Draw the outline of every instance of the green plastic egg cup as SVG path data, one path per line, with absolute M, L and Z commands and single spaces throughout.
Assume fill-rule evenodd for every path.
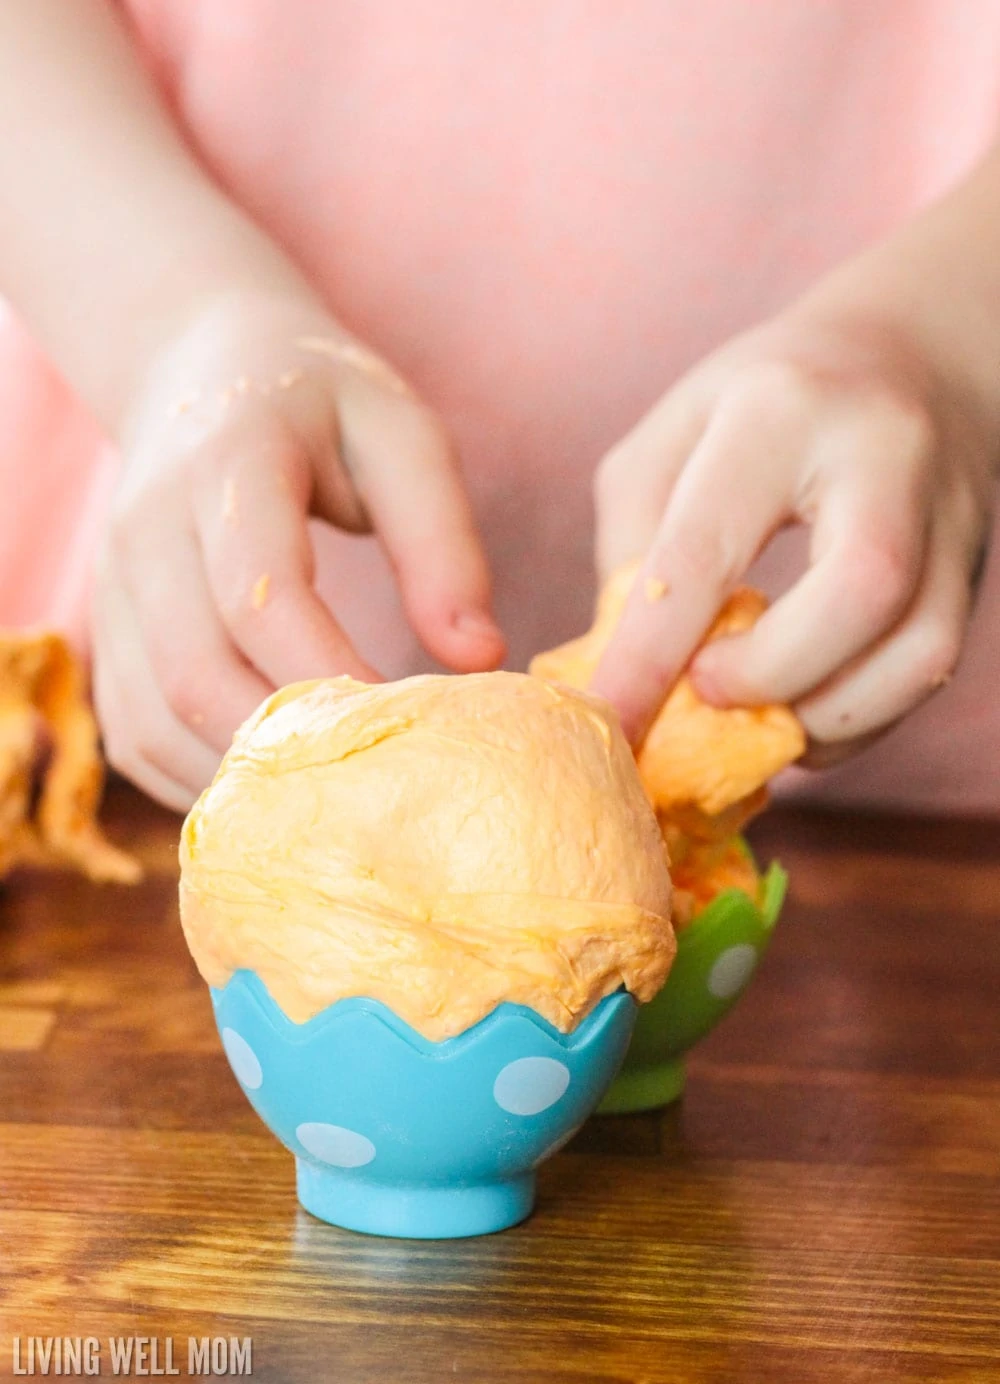
M 676 956 L 665 986 L 652 1001 L 640 1008 L 633 1038 L 620 1072 L 597 1112 L 604 1114 L 633 1113 L 661 1107 L 679 1099 L 685 1084 L 684 1055 L 724 1017 L 742 995 L 771 939 L 786 894 L 787 874 L 774 862 L 761 880 L 758 901 L 736 887 L 721 892 L 686 929 L 679 933 Z

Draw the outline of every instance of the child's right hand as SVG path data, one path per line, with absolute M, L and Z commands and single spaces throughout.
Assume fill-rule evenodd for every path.
M 274 688 L 296 680 L 343 673 L 370 680 L 379 676 L 356 653 L 313 587 L 313 558 L 306 522 L 312 514 L 351 532 L 375 530 L 389 555 L 412 627 L 430 653 L 457 672 L 490 669 L 502 659 L 504 641 L 491 616 L 487 567 L 451 445 L 439 420 L 387 366 L 306 300 L 243 297 L 207 308 L 154 359 L 125 418 L 123 478 L 98 569 L 93 609 L 94 693 L 110 763 L 156 798 L 184 810 L 211 778 L 237 726 Z

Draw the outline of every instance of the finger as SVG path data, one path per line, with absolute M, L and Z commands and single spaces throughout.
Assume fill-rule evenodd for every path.
M 112 767 L 148 796 L 165 807 L 180 814 L 188 814 L 199 794 L 163 774 L 144 761 L 132 758 L 127 764 L 120 764 L 109 758 Z
M 644 554 L 650 547 L 680 471 L 694 449 L 706 427 L 709 403 L 706 393 L 685 382 L 665 395 L 615 448 L 604 457 L 595 474 L 596 562 L 601 585 L 611 573 Z
M 129 593 L 137 611 L 152 675 L 173 715 L 221 756 L 229 748 L 234 732 L 274 689 L 237 653 L 216 611 L 202 564 L 202 554 L 193 532 L 182 516 L 173 526 L 161 526 L 157 533 L 170 536 L 159 551 L 156 533 L 147 540 L 147 557 L 130 582 Z
M 412 396 L 383 387 L 378 376 L 357 370 L 342 377 L 338 386 L 342 456 L 394 569 L 409 620 L 428 652 L 456 671 L 476 671 L 496 667 L 504 656 L 504 641 L 491 613 L 491 584 L 487 562 L 452 444 L 435 416 Z
M 327 675 L 345 674 L 371 683 L 380 677 L 356 652 L 313 586 L 313 555 L 307 524 L 313 474 L 305 453 L 288 434 L 256 417 L 254 428 L 236 424 L 216 451 L 200 460 L 193 491 L 194 519 L 212 599 L 227 633 L 242 655 L 274 686 Z
M 831 745 L 852 753 L 889 727 L 948 681 L 956 665 L 971 607 L 971 569 L 975 544 L 965 542 L 947 517 L 934 525 L 928 548 L 927 566 L 917 596 L 904 620 L 866 656 L 819 691 L 796 705 L 797 711 L 814 745 L 809 762 L 829 764 Z
M 913 597 L 921 573 L 927 537 L 927 505 L 918 492 L 923 480 L 906 466 L 870 456 L 859 459 L 850 473 L 818 494 L 812 544 L 812 565 L 794 586 L 747 633 L 713 642 L 695 659 L 691 674 L 702 696 L 718 705 L 747 705 L 797 701 L 865 651 L 895 625 Z
M 95 623 L 94 698 L 109 763 L 154 798 L 177 811 L 187 811 L 199 792 L 210 782 L 219 763 L 217 757 L 169 712 L 152 676 L 138 630 L 120 590 L 105 590 L 98 599 Z
M 741 409 L 724 407 L 716 414 L 679 478 L 620 620 L 593 679 L 592 688 L 616 705 L 628 738 L 637 743 L 730 592 L 772 534 L 790 516 L 793 452 L 780 432 L 771 437 L 747 429 Z M 760 481 L 761 454 L 767 458 L 770 474 L 767 484 Z
M 112 671 L 113 659 L 109 652 L 95 647 L 93 678 L 93 694 L 95 709 L 102 734 L 104 754 L 111 767 L 161 804 L 177 812 L 187 812 L 195 797 L 192 789 L 149 765 L 141 758 L 124 734 L 131 721 L 123 710 L 118 692 L 117 674 Z

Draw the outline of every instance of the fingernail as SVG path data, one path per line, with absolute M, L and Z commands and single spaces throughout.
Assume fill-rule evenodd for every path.
M 462 634 L 481 639 L 488 639 L 494 641 L 502 637 L 500 630 L 494 621 L 486 613 L 472 611 L 458 613 L 453 622 L 453 627 Z

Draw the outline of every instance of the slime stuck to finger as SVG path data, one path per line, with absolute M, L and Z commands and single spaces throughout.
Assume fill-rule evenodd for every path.
M 793 711 L 786 706 L 716 707 L 704 701 L 685 672 L 671 688 L 635 756 L 641 779 L 659 822 L 669 853 L 674 889 L 673 919 L 676 927 L 684 927 L 724 888 L 740 888 L 756 899 L 760 883 L 759 876 L 738 832 L 766 804 L 768 780 L 801 756 L 805 748 L 805 733 Z M 593 625 L 583 636 L 534 657 L 530 673 L 557 685 L 587 687 L 618 623 L 640 566 L 636 562 L 614 572 L 600 593 Z M 768 606 L 762 594 L 744 586 L 733 593 L 722 608 L 703 642 L 749 630 Z

